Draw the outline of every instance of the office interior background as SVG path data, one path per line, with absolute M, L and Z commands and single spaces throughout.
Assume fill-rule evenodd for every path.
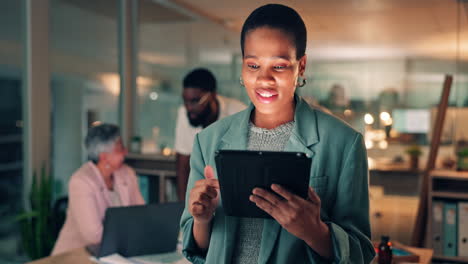
M 181 104 L 182 79 L 186 73 L 195 67 L 205 67 L 212 71 L 218 80 L 218 93 L 248 103 L 249 99 L 239 81 L 242 60 L 239 41 L 242 23 L 251 10 L 270 1 L 157 0 L 0 0 L 0 262 L 10 263 L 24 260 L 19 223 L 14 219 L 27 206 L 34 176 L 40 178 L 42 166 L 53 178 L 53 201 L 67 195 L 67 185 L 71 175 L 86 159 L 83 142 L 88 127 L 96 121 L 119 124 L 124 132 L 127 147 L 137 137 L 141 138 L 141 155 L 174 160 L 174 134 L 177 109 Z M 316 0 L 312 1 L 284 1 L 302 15 L 308 27 L 308 46 L 307 85 L 297 91 L 311 102 L 325 107 L 365 135 L 370 167 L 371 222 L 374 241 L 385 235 L 409 245 L 416 214 L 421 185 L 420 170 L 391 169 L 395 163 L 406 164 L 410 159 L 406 151 L 417 144 L 422 152 L 418 167 L 424 168 L 445 74 L 451 74 L 454 78 L 436 167 L 448 167 L 457 160 L 456 150 L 461 141 L 468 139 L 468 2 L 452 0 Z M 147 201 L 155 190 L 148 175 L 139 172 L 140 185 Z M 172 176 L 163 188 L 166 201 L 176 199 Z

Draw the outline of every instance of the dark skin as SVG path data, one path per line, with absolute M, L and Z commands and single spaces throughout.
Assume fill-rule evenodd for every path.
M 185 200 L 185 196 L 190 169 L 190 165 L 189 161 L 190 159 L 190 155 L 185 155 L 178 153 L 176 153 L 176 170 L 177 192 L 179 201 L 183 201 Z
M 216 93 L 212 92 L 210 93 L 198 88 L 185 87 L 183 90 L 182 96 L 189 120 L 191 119 L 199 121 L 201 126 L 204 128 L 208 126 L 217 120 L 219 115 L 219 104 L 216 98 Z M 181 201 L 185 200 L 186 189 L 190 170 L 190 155 L 184 155 L 176 152 L 176 174 L 178 199 Z
M 289 36 L 279 30 L 266 27 L 260 27 L 247 34 L 244 44 L 244 54 L 242 70 L 242 77 L 247 93 L 255 108 L 252 118 L 253 123 L 259 127 L 270 129 L 290 121 L 294 120 L 294 94 L 297 84 L 297 78 L 304 74 L 307 59 L 305 55 L 297 60 L 295 47 Z M 287 191 L 279 185 L 274 184 L 271 186 L 273 193 L 261 188 L 255 188 L 250 196 L 250 200 L 267 213 L 271 215 L 281 226 L 291 234 L 302 240 L 311 248 L 321 256 L 331 260 L 332 254 L 332 247 L 330 229 L 321 219 L 320 214 L 321 203 L 320 198 L 310 186 L 307 200 Z M 197 245 L 202 249 L 208 249 L 211 232 L 211 223 L 214 211 L 219 202 L 218 194 L 220 185 L 213 175 L 213 169 L 206 165 L 204 173 L 205 179 L 197 181 L 189 196 L 189 211 L 194 218 L 193 233 Z
M 204 128 L 208 126 L 217 120 L 219 113 L 219 104 L 216 98 L 216 92 L 208 92 L 198 88 L 193 88 L 187 87 L 183 89 L 182 96 L 187 113 L 190 120 L 200 120 L 200 125 Z

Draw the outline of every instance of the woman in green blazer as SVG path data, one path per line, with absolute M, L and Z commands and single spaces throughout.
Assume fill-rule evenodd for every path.
M 183 236 L 183 253 L 192 263 L 331 263 L 369 263 L 376 254 L 370 240 L 367 158 L 362 135 L 335 117 L 312 108 L 301 98 L 295 95 L 296 88 L 305 85 L 304 75 L 306 64 L 305 48 L 307 36 L 304 23 L 296 11 L 283 5 L 269 4 L 256 9 L 245 21 L 241 35 L 241 47 L 243 56 L 242 77 L 241 81 L 252 103 L 248 109 L 214 123 L 196 136 L 190 162 L 191 168 L 186 197 L 186 206 L 181 221 Z M 309 196 L 307 200 L 288 192 L 280 186 L 272 185 L 272 189 L 277 195 L 258 188 L 253 189 L 250 200 L 273 217 L 273 219 L 245 219 L 225 215 L 221 203 L 214 159 L 215 153 L 219 149 L 244 150 L 249 149 L 304 152 L 312 158 L 309 187 Z

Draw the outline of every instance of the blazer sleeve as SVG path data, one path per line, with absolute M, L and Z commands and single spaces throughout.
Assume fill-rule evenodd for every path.
M 70 181 L 69 190 L 69 209 L 72 217 L 75 221 L 76 227 L 81 236 L 86 242 L 86 244 L 97 244 L 101 239 L 103 227 L 101 221 L 95 193 L 96 189 L 83 179 L 79 178 L 75 178 Z
M 326 223 L 330 229 L 332 238 L 333 260 L 334 263 L 370 263 L 376 254 L 370 239 L 371 233 L 370 228 L 369 211 L 368 176 L 367 155 L 363 139 L 361 134 L 357 133 L 351 146 L 344 156 L 344 163 L 337 184 L 337 193 L 335 203 L 333 208 L 330 212 L 330 221 Z M 313 250 L 309 250 L 309 256 L 316 260 L 321 258 Z
M 181 218 L 180 226 L 183 234 L 182 247 L 182 251 L 184 256 L 191 262 L 196 264 L 200 264 L 205 263 L 206 253 L 198 247 L 195 241 L 192 230 L 193 228 L 193 218 L 188 210 L 188 206 L 190 191 L 194 186 L 195 182 L 204 178 L 204 174 L 203 173 L 205 165 L 200 147 L 199 139 L 197 134 L 194 141 L 193 149 L 190 160 L 190 171 L 186 195 L 185 208 Z

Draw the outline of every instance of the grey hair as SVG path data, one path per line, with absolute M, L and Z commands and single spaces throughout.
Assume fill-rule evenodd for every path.
M 120 137 L 120 130 L 118 126 L 113 124 L 99 124 L 101 125 L 92 126 L 88 131 L 85 140 L 85 147 L 86 145 L 88 159 L 92 161 L 97 164 L 99 160 L 99 154 L 103 152 L 108 152 L 112 151 L 114 147 L 116 142 Z

